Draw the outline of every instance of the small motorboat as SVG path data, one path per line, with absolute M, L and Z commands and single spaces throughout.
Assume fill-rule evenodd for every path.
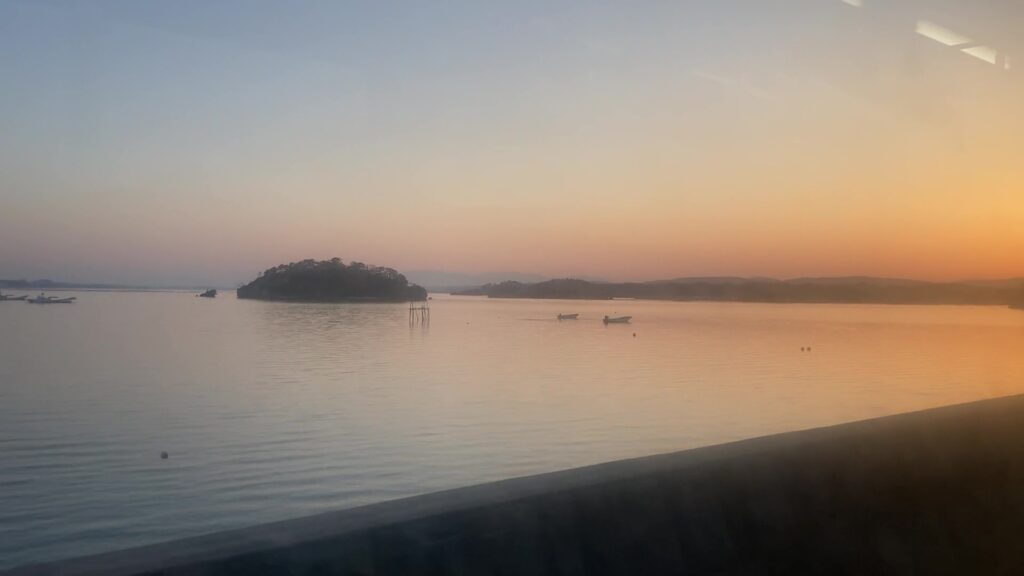
M 42 304 L 69 304 L 74 302 L 77 298 L 76 297 L 60 298 L 52 296 L 47 296 L 43 293 L 37 297 L 25 300 L 27 303 Z
M 198 297 L 207 298 L 215 298 L 217 295 L 217 290 L 215 289 L 211 289 L 197 295 Z
M 13 296 L 0 293 L 0 301 L 23 301 L 27 299 L 27 295 Z
M 572 314 L 558 314 L 557 318 L 559 319 L 557 320 L 574 320 L 578 319 L 579 315 L 578 313 L 574 313 Z
M 632 316 L 626 316 L 612 317 L 606 316 L 602 319 L 604 324 L 623 324 L 630 323 Z

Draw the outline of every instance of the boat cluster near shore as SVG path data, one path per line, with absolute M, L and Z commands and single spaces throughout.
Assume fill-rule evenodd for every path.
M 61 298 L 53 296 L 47 296 L 44 292 L 31 299 L 28 295 L 23 295 L 13 296 L 0 293 L 0 302 L 9 301 L 20 301 L 32 304 L 70 304 L 77 301 L 77 297 L 71 297 Z M 217 295 L 217 290 L 211 289 L 197 295 L 198 297 L 209 298 L 215 298 Z
M 632 316 L 616 316 L 614 317 L 605 315 L 601 321 L 605 324 L 623 324 L 630 323 L 632 319 Z M 568 320 L 578 320 L 581 314 L 573 313 L 563 314 L 561 313 L 556 316 L 559 321 Z
M 78 297 L 73 297 L 61 298 L 53 296 L 48 296 L 44 293 L 40 293 L 37 297 L 31 298 L 26 295 L 13 296 L 0 294 L 0 301 L 21 301 L 33 304 L 69 304 L 76 301 Z

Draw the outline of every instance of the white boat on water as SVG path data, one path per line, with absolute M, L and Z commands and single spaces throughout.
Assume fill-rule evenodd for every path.
M 579 315 L 578 313 L 573 313 L 571 314 L 558 314 L 558 320 L 573 320 L 578 319 Z
M 625 316 L 613 317 L 605 316 L 603 320 L 604 324 L 621 324 L 630 323 L 632 316 Z
M 25 300 L 26 302 L 36 304 L 67 304 L 72 303 L 77 299 L 76 297 L 60 298 L 52 296 L 47 296 L 43 293 L 37 297 Z

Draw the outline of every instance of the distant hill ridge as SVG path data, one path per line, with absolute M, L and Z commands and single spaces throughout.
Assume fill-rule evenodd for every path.
M 968 282 L 932 282 L 915 280 L 862 277 L 801 278 L 789 279 L 715 277 L 711 278 L 689 278 L 644 282 L 600 283 L 574 279 L 561 279 L 535 283 L 505 282 L 488 284 L 474 289 L 453 292 L 462 295 L 483 295 L 494 298 L 596 299 L 629 298 L 661 300 L 803 303 L 955 304 L 1009 305 L 1024 301 L 1024 279 Z
M 47 279 L 29 280 L 22 279 L 18 280 L 4 279 L 0 279 L 0 287 L 4 288 L 23 289 L 63 289 L 80 288 L 122 290 L 139 288 L 127 285 L 115 284 L 78 283 L 68 282 L 60 282 Z
M 549 279 L 541 275 L 515 272 L 493 272 L 471 273 L 455 272 L 436 270 L 415 270 L 403 273 L 410 281 L 425 287 L 432 291 L 448 291 L 472 288 L 486 284 L 510 280 L 522 282 L 539 282 Z
M 69 282 L 46 279 L 29 280 L 25 279 L 0 279 L 0 289 L 22 290 L 65 291 L 71 290 L 96 291 L 141 292 L 171 290 L 187 290 L 206 289 L 203 285 L 188 284 L 182 285 L 144 285 L 80 282 Z

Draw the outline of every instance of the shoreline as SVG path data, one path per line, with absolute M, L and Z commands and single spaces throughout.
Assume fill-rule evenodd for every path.
M 170 574 L 333 573 L 614 574 L 735 573 L 758 572 L 781 573 L 993 573 L 1024 564 L 1015 536 L 1024 530 L 1024 394 L 764 437 L 686 451 L 620 461 L 456 489 L 100 555 L 14 569 L 10 575 Z
M 596 298 L 543 296 L 494 296 L 483 294 L 473 294 L 446 292 L 430 293 L 441 294 L 447 296 L 493 300 L 542 300 L 590 302 L 633 302 L 702 303 L 739 304 L 811 305 L 821 305 L 882 306 L 905 307 L 913 306 L 924 307 L 939 307 L 944 306 L 965 307 L 1006 308 L 1017 310 L 1024 310 L 1024 305 L 1016 306 L 1011 304 L 987 302 L 974 303 L 964 302 L 894 302 L 872 301 L 795 301 L 761 300 L 692 299 L 681 299 L 630 297 Z
M 378 304 L 407 304 L 411 302 L 422 302 L 420 301 L 411 301 L 407 299 L 377 298 L 372 298 L 368 297 L 364 298 L 326 299 L 300 299 L 278 298 L 269 298 L 245 296 L 240 296 L 236 295 L 236 299 L 241 300 L 248 300 L 266 302 L 293 303 L 304 304 L 334 304 L 355 303 Z

